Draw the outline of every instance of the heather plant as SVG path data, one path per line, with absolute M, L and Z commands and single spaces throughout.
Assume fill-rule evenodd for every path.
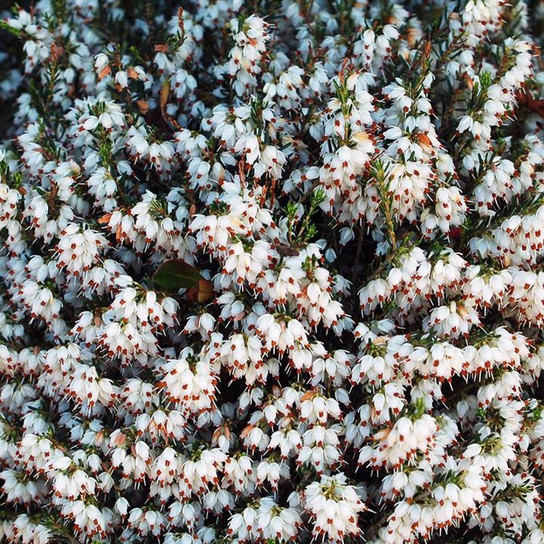
M 4 543 L 219 544 L 341 543 L 396 544 L 543 544 L 544 404 L 544 64 L 540 51 L 544 34 L 543 1 L 254 0 L 36 0 L 1 12 L 0 32 L 0 541 Z

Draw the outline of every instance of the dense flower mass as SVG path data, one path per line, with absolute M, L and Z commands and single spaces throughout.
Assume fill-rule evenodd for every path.
M 219 544 L 341 543 L 396 544 L 544 544 L 544 182 L 544 2 L 496 0 L 234 0 L 38 0 L 0 13 L 0 318 L 0 541 L 4 543 Z

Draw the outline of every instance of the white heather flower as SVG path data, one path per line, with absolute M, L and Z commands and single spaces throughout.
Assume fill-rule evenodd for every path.
M 539 486 L 544 470 L 544 420 L 538 394 L 544 368 L 544 205 L 543 72 L 538 57 L 544 11 L 540 3 L 472 0 L 458 4 L 431 0 L 413 11 L 402 3 L 262 2 L 258 16 L 251 2 L 185 2 L 179 10 L 136 0 L 132 3 L 73 0 L 68 4 L 39 0 L 13 14 L 0 12 L 10 47 L 0 47 L 0 91 L 9 122 L 0 123 L 0 478 L 4 514 L 0 526 L 0 541 L 38 544 L 72 538 L 82 543 L 155 541 L 170 544 L 209 544 L 225 538 L 237 543 L 370 540 L 371 544 L 405 544 L 470 535 L 474 542 L 541 544 Z
M 306 487 L 304 491 L 304 503 L 311 513 L 314 523 L 313 532 L 315 536 L 322 536 L 333 542 L 341 542 L 347 537 L 359 534 L 361 529 L 358 524 L 358 514 L 365 510 L 365 506 L 359 497 L 354 487 L 347 484 L 344 474 L 339 474 L 335 476 L 322 476 L 320 482 L 315 482 Z

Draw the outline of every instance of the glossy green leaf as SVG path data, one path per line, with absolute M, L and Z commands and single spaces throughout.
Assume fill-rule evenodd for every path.
M 198 287 L 199 283 L 203 279 L 199 271 L 194 267 L 181 260 L 171 260 L 162 264 L 154 274 L 153 279 L 155 282 L 163 287 L 174 289 L 185 288 Z

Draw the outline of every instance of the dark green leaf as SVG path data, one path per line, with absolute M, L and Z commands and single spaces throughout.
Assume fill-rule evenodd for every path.
M 195 268 L 182 260 L 171 260 L 162 264 L 158 269 L 152 279 L 158 284 L 164 287 L 173 289 L 184 288 L 198 287 L 200 281 L 203 279 L 199 271 Z

